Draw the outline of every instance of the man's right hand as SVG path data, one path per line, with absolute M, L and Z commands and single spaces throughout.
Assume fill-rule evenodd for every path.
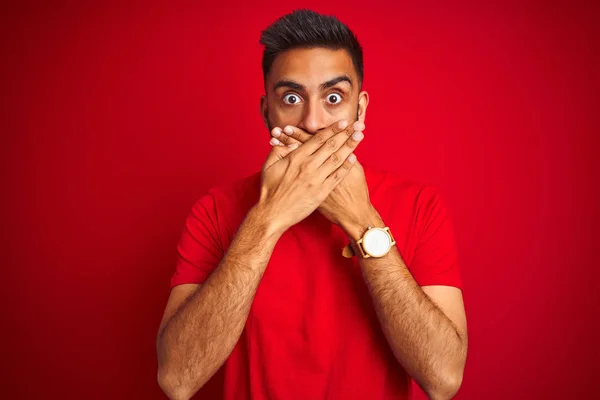
M 339 121 L 320 131 L 303 144 L 299 146 L 274 146 L 268 156 L 262 168 L 260 200 L 257 205 L 268 215 L 269 220 L 276 224 L 273 228 L 277 231 L 282 232 L 304 219 L 320 206 L 329 194 L 350 170 L 356 159 L 353 153 L 359 142 L 352 138 L 354 130 L 352 125 L 348 126 L 347 121 Z

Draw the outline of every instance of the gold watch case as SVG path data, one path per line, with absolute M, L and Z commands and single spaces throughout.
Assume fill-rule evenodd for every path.
M 379 258 L 384 256 L 389 253 L 391 249 L 396 243 L 396 242 L 389 228 L 390 227 L 378 228 L 368 227 L 368 229 L 363 236 L 363 237 L 356 242 L 356 246 L 359 250 L 363 258 Z M 376 254 L 378 253 L 373 253 L 369 251 L 364 247 L 363 243 L 366 238 L 367 240 L 369 235 L 373 234 L 374 231 L 380 231 L 386 234 L 389 238 L 390 243 L 388 248 L 384 253 Z

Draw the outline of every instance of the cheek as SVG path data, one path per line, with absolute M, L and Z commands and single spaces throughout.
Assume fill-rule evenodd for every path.
M 277 126 L 281 127 L 287 125 L 297 126 L 302 120 L 303 116 L 303 112 L 302 107 L 280 107 L 276 105 L 269 109 L 269 118 L 273 126 Z
M 356 118 L 356 106 L 352 104 L 348 103 L 343 103 L 336 107 L 330 107 L 326 109 L 328 114 L 332 120 L 331 124 L 332 123 L 344 119 L 351 121 L 354 121 Z
M 328 109 L 331 114 L 337 114 L 335 115 L 346 114 L 351 114 L 351 111 L 356 108 L 352 103 L 341 103 L 340 105 L 333 107 L 331 107 Z

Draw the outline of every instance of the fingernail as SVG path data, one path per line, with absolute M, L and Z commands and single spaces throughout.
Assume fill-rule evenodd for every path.
M 350 154 L 350 157 L 349 155 L 348 160 L 352 163 L 354 163 L 356 160 L 356 156 L 354 154 Z
M 365 128 L 365 124 L 360 121 L 356 121 L 353 125 L 354 130 L 357 131 L 363 131 Z
M 287 146 L 291 149 L 295 149 L 298 148 L 299 144 L 295 143 L 291 144 Z
M 341 120 L 338 125 L 340 129 L 344 129 L 348 126 L 348 122 L 345 120 Z
M 279 139 L 273 138 L 270 140 L 270 144 L 273 146 L 279 145 L 280 143 Z
M 281 128 L 277 127 L 272 130 L 272 135 L 275 137 L 279 137 L 281 134 Z
M 363 139 L 364 136 L 362 132 L 358 131 L 359 132 L 355 132 L 352 136 L 355 141 L 359 141 Z
M 293 134 L 294 131 L 292 127 L 290 126 L 286 126 L 283 130 L 286 134 L 290 135 Z

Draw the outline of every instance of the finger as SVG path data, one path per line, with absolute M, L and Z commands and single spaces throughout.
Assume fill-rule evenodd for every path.
M 281 128 L 277 127 L 272 130 L 271 129 L 271 134 L 279 143 L 279 145 L 283 145 L 285 146 L 293 144 L 302 144 L 303 142 L 297 140 L 292 137 L 282 133 L 283 131 Z
M 355 155 L 353 153 L 348 155 L 348 156 L 340 166 L 332 172 L 330 174 L 325 180 L 324 183 L 330 190 L 333 190 L 344 178 L 350 171 L 353 167 L 357 160 Z
M 322 179 L 325 181 L 331 173 L 335 171 L 355 150 L 358 145 L 364 138 L 364 134 L 359 129 L 349 136 L 338 150 L 325 159 L 319 168 L 319 173 Z M 341 137 L 345 133 L 343 132 L 335 136 L 336 138 Z M 363 128 L 359 125 L 356 125 L 357 128 Z
M 341 132 L 345 130 L 352 130 L 352 125 L 348 126 L 348 121 L 342 120 L 335 123 L 313 135 L 309 140 L 307 140 L 301 148 L 302 154 L 305 156 L 311 155 L 320 149 L 332 137 Z
M 318 165 L 324 164 L 328 159 L 332 160 L 334 168 L 337 168 L 341 162 L 343 160 L 350 154 L 362 139 L 365 135 L 361 134 L 365 127 L 364 122 L 356 121 L 353 125 L 327 140 L 326 143 L 313 154 L 314 162 Z M 345 148 L 343 152 L 338 152 L 339 150 Z
M 285 127 L 284 126 L 283 133 L 286 135 L 282 135 L 292 139 L 299 142 L 304 143 L 311 139 L 313 135 L 312 135 L 297 127 L 296 127 L 289 125 Z
M 354 164 L 354 168 L 358 168 L 360 171 L 364 173 L 364 170 L 362 165 L 357 159 Z
M 284 146 L 274 145 L 267 157 L 263 165 L 262 171 L 267 169 L 277 162 L 284 158 L 290 153 L 295 150 L 298 146 L 297 144 L 293 144 L 289 146 Z

